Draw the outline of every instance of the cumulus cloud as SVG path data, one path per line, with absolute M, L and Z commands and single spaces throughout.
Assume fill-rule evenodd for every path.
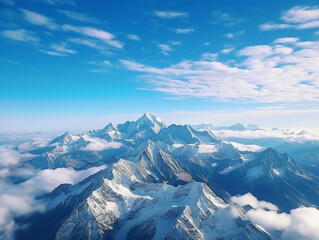
M 162 18 L 168 19 L 179 18 L 183 18 L 188 17 L 188 13 L 187 12 L 171 11 L 154 11 L 154 16 L 156 16 Z
M 40 40 L 40 39 L 34 32 L 22 29 L 18 29 L 14 30 L 5 30 L 1 32 L 3 37 L 11 39 L 16 41 L 29 42 L 39 42 Z
M 240 196 L 233 196 L 231 199 L 231 201 L 238 204 L 242 206 L 249 205 L 257 209 L 265 209 L 277 211 L 278 209 L 278 207 L 273 204 L 263 201 L 257 201 L 259 200 L 250 193 L 247 193 L 247 194 Z
M 261 30 L 266 31 L 281 29 L 301 29 L 318 28 L 319 26 L 319 8 L 317 7 L 303 6 L 296 6 L 282 13 L 281 19 L 286 23 L 276 23 L 268 22 L 270 23 L 265 23 L 259 26 Z
M 318 7 L 300 6 L 296 6 L 286 11 L 285 11 L 282 17 L 281 17 L 283 21 L 297 23 L 308 22 L 314 20 L 318 20 L 319 18 L 319 9 Z
M 90 139 L 90 143 L 86 146 L 82 148 L 82 150 L 87 151 L 102 151 L 108 149 L 117 149 L 121 147 L 122 145 L 121 143 L 117 142 L 108 142 L 103 139 L 99 139 L 95 138 L 96 139 Z
M 289 214 L 287 213 L 279 213 L 278 208 L 274 205 L 270 203 L 263 201 L 258 201 L 251 193 L 244 194 L 246 195 L 231 198 L 231 201 L 242 206 L 249 205 L 255 207 L 247 211 L 245 215 L 252 222 L 261 226 L 271 233 L 278 235 L 279 230 L 279 238 L 284 240 L 293 239 L 305 239 L 303 240 L 319 239 L 319 209 L 312 207 L 308 207 L 302 206 L 298 208 L 291 210 Z

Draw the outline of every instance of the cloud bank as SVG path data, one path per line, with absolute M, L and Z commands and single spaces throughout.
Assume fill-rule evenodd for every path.
M 253 207 L 253 209 L 247 211 L 246 216 L 252 222 L 261 226 L 271 233 L 276 237 L 280 231 L 278 238 L 285 240 L 291 239 L 294 240 L 300 239 L 309 240 L 314 240 L 319 239 L 319 209 L 312 207 L 308 207 L 302 206 L 298 208 L 291 210 L 289 214 L 287 213 L 279 213 L 277 207 L 273 204 L 263 201 L 259 201 L 252 194 L 248 193 L 244 195 L 232 197 L 231 201 L 238 204 L 242 206 L 249 205 Z

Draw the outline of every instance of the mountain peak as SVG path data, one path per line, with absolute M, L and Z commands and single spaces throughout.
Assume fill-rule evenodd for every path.
M 158 133 L 160 130 L 161 129 L 166 127 L 166 124 L 158 117 L 153 114 L 146 112 L 143 116 L 138 119 L 137 122 L 140 125 L 144 125 L 152 128 L 152 130 L 156 133 Z
M 73 137 L 69 132 L 65 132 L 63 135 L 59 136 L 51 141 L 50 144 L 56 143 L 59 142 L 65 143 L 68 142 L 73 139 Z

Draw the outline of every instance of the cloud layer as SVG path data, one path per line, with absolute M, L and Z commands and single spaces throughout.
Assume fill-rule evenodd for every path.
M 285 240 L 291 239 L 292 240 L 302 239 L 307 240 L 312 240 L 319 239 L 319 211 L 317 208 L 300 206 L 302 207 L 291 210 L 289 214 L 287 213 L 279 213 L 277 206 L 267 202 L 263 201 L 258 201 L 252 194 L 248 193 L 244 195 L 231 198 L 232 202 L 236 203 L 242 206 L 249 205 L 253 207 L 253 209 L 247 211 L 246 216 L 252 222 L 261 226 L 274 235 L 273 237 Z

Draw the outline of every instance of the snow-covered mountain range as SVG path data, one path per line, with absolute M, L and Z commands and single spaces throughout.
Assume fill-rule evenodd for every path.
M 215 135 L 210 129 L 204 131 L 204 125 L 196 129 L 189 125 L 168 125 L 152 114 L 146 113 L 136 121 L 126 122 L 122 124 L 108 124 L 102 129 L 90 131 L 84 134 L 73 135 L 68 132 L 50 141 L 47 145 L 24 148 L 25 154 L 32 154 L 36 156 L 19 164 L 25 169 L 48 169 L 71 168 L 81 171 L 97 166 L 104 169 L 75 184 L 62 184 L 50 193 L 38 196 L 38 200 L 44 203 L 45 211 L 19 216 L 16 222 L 27 227 L 17 229 L 16 239 L 193 239 L 271 239 L 274 235 L 247 217 L 246 211 L 254 207 L 247 208 L 231 201 L 231 196 L 250 193 L 259 199 L 275 204 L 281 212 L 288 212 L 301 206 L 314 207 L 319 206 L 319 183 L 315 180 L 287 154 L 282 154 L 271 148 L 256 147 L 223 140 Z M 237 131 L 241 126 L 236 124 Z

